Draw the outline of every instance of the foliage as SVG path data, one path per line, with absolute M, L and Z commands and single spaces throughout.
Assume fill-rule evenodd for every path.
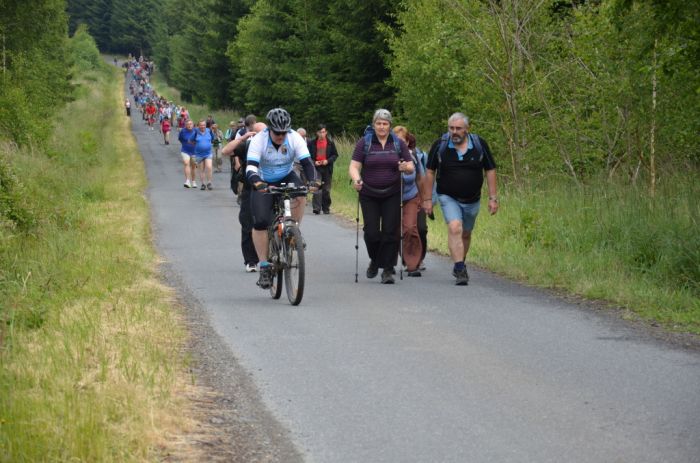
M 3 65 L 0 89 L 0 139 L 8 139 L 20 145 L 26 145 L 31 142 L 40 143 L 45 138 L 47 121 L 71 97 L 71 87 L 69 81 L 70 62 L 67 45 L 67 24 L 63 1 L 58 0 L 28 2 L 4 2 L 0 19 L 0 36 L 3 41 Z

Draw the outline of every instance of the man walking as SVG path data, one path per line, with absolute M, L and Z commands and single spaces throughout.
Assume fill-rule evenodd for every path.
M 321 179 L 322 185 L 320 191 L 313 195 L 312 205 L 314 214 L 320 214 L 321 210 L 325 214 L 330 214 L 333 165 L 338 156 L 337 150 L 333 141 L 328 135 L 326 125 L 320 124 L 316 133 L 316 138 L 308 141 L 307 143 L 310 154 L 317 172 L 317 179 Z
M 437 180 L 437 194 L 445 220 L 448 226 L 448 248 L 454 263 L 453 273 L 457 285 L 468 285 L 469 278 L 465 263 L 471 240 L 471 236 L 480 207 L 481 193 L 485 171 L 488 190 L 488 208 L 491 215 L 496 214 L 499 206 L 497 197 L 496 164 L 486 141 L 477 135 L 469 133 L 469 120 L 464 114 L 457 112 L 448 118 L 448 132 L 433 144 L 430 151 L 427 166 L 427 191 L 432 191 L 433 181 Z M 424 199 L 423 208 L 428 214 L 432 213 L 433 199 Z

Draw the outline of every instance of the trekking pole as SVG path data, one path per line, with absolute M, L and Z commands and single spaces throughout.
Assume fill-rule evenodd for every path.
M 399 170 L 400 176 L 400 193 L 399 197 L 400 205 L 400 248 L 399 253 L 401 258 L 400 267 L 400 280 L 403 280 L 404 255 L 403 248 L 404 235 L 403 228 L 403 173 Z
M 359 191 L 357 194 L 356 224 L 356 242 L 355 246 L 356 254 L 356 266 L 355 279 L 355 283 L 358 283 L 358 279 L 359 257 L 359 216 L 360 206 Z

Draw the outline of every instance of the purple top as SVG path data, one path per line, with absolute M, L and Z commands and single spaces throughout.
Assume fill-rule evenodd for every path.
M 361 195 L 370 197 L 381 198 L 388 197 L 400 191 L 400 179 L 398 167 L 399 160 L 412 161 L 407 145 L 399 138 L 400 156 L 395 148 L 393 138 L 390 134 L 383 148 L 374 134 L 367 155 L 365 155 L 365 137 L 358 139 L 351 160 L 359 162 L 363 165 L 361 173 L 364 187 L 359 191 Z

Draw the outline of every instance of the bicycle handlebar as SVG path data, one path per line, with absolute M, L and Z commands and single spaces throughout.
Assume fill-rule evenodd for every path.
M 280 186 L 268 185 L 266 189 L 265 194 L 274 194 L 278 195 L 289 194 L 295 194 L 300 193 L 306 194 L 309 192 L 309 188 L 306 186 L 297 186 L 293 184 L 281 184 Z

